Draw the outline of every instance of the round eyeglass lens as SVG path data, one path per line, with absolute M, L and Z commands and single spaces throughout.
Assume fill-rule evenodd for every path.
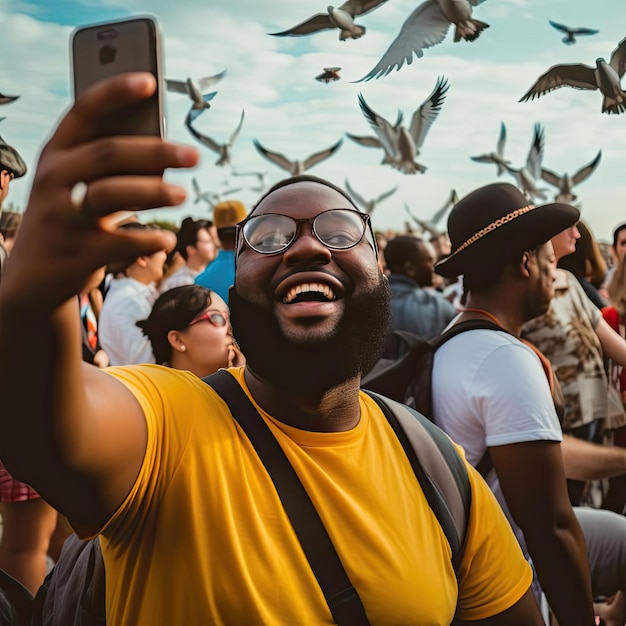
M 246 222 L 243 228 L 243 234 L 246 241 L 251 248 L 261 253 L 273 253 L 278 252 L 286 248 L 296 235 L 297 224 L 290 217 L 273 214 L 266 214 L 253 217 Z
M 347 249 L 357 244 L 363 236 L 365 228 L 365 223 L 361 216 L 356 212 L 348 209 L 334 209 L 322 213 L 317 216 L 314 222 L 314 226 L 315 232 L 319 239 L 327 246 L 334 249 Z

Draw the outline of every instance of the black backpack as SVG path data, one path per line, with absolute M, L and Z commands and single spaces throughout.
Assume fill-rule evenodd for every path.
M 463 332 L 476 329 L 486 329 L 508 332 L 493 322 L 481 319 L 463 321 L 453 326 L 434 339 L 428 340 L 407 331 L 394 330 L 389 333 L 384 352 L 371 371 L 362 378 L 361 387 L 365 390 L 369 390 L 410 406 L 429 419 L 433 421 L 432 386 L 432 373 L 435 351 L 450 339 Z

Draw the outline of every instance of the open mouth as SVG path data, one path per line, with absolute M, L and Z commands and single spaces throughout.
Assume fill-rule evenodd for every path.
M 289 289 L 282 298 L 283 304 L 293 304 L 303 302 L 330 302 L 336 300 L 337 296 L 330 286 L 320 283 L 304 283 L 293 286 Z

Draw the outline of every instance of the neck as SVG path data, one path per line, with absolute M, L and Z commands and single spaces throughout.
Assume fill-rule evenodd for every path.
M 187 267 L 193 272 L 199 273 L 206 268 L 207 263 L 200 259 L 189 257 L 186 262 Z
M 143 268 L 131 266 L 126 271 L 125 275 L 145 285 L 149 285 L 154 282 L 150 276 L 145 272 L 144 273 Z
M 466 306 L 466 312 L 462 313 L 461 320 L 472 319 L 478 319 L 492 316 L 497 319 L 497 323 L 510 333 L 517 337 L 521 336 L 522 328 L 526 321 L 520 313 L 521 307 L 511 306 L 511 301 L 500 299 L 482 294 L 470 294 Z
M 354 428 L 360 420 L 359 398 L 359 377 L 350 379 L 318 395 L 304 396 L 300 395 L 297 397 L 259 377 L 250 367 L 245 368 L 245 380 L 252 395 L 257 403 L 274 418 L 288 425 L 304 430 L 319 432 L 342 432 Z

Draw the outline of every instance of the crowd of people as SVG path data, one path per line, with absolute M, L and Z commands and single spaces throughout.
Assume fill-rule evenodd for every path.
M 35 594 L 66 536 L 100 542 L 106 574 L 106 623 L 118 626 L 169 624 L 487 624 L 497 626 L 626 624 L 626 222 L 615 228 L 609 263 L 574 206 L 555 202 L 535 207 L 514 185 L 496 183 L 471 191 L 451 209 L 446 237 L 431 241 L 409 233 L 382 236 L 344 190 L 316 176 L 296 176 L 277 183 L 249 209 L 235 199 L 216 204 L 211 221 L 186 217 L 175 234 L 149 225 L 127 210 L 177 205 L 185 199 L 183 190 L 162 180 L 164 169 L 194 167 L 198 152 L 157 138 L 99 137 L 96 128 L 105 115 L 154 92 L 153 78 L 137 74 L 103 81 L 79 97 L 42 150 L 25 214 L 2 213 L 0 220 L 0 510 L 3 524 L 0 567 Z M 361 380 L 376 363 L 392 331 L 404 331 L 431 341 L 453 325 L 490 321 L 455 335 L 433 353 L 431 418 L 457 445 L 457 462 L 470 490 L 463 546 L 458 562 L 402 443 L 375 400 L 361 390 Z M 305 489 L 342 563 L 349 586 L 329 595 L 255 447 L 210 376 L 223 368 L 248 398 Z M 0 210 L 12 182 L 27 169 L 15 147 L 0 143 Z M 107 142 L 108 163 L 97 161 L 101 142 Z

